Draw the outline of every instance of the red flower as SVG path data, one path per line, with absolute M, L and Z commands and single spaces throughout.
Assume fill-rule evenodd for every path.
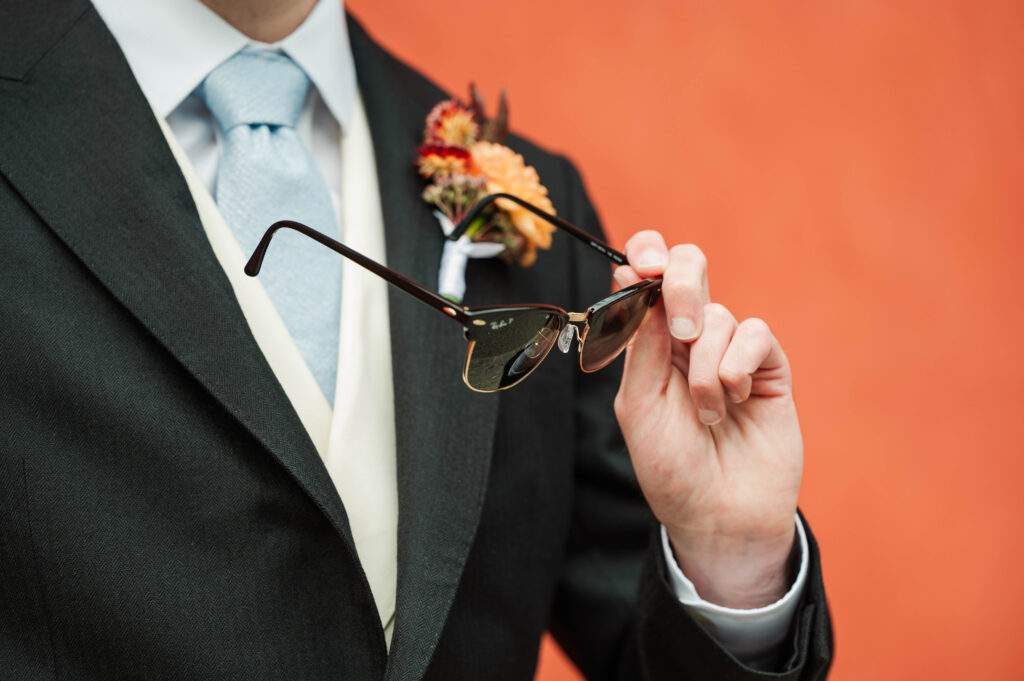
M 454 173 L 460 173 L 465 174 L 469 172 L 471 161 L 470 152 L 465 148 L 460 146 L 428 143 L 423 145 L 420 149 L 417 164 L 420 174 L 427 178 L 450 175 Z

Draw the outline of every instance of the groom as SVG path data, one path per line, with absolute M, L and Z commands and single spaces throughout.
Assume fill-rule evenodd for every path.
M 338 295 L 341 313 L 334 325 L 281 304 L 282 295 L 305 301 L 303 284 L 285 294 L 239 275 L 250 221 L 237 217 L 260 201 L 284 206 L 296 196 L 247 196 L 233 165 L 251 162 L 255 142 L 238 142 L 218 103 L 279 82 L 258 73 L 215 94 L 221 66 L 253 52 L 303 80 L 289 120 L 241 127 L 242 136 L 266 135 L 295 150 L 320 193 L 293 210 L 318 205 L 326 227 L 415 281 L 436 283 L 442 238 L 412 165 L 427 111 L 447 95 L 381 49 L 331 0 L 162 0 L 158 1 L 14 0 L 0 12 L 0 320 L 0 667 L 7 678 L 528 679 L 547 627 L 589 678 L 754 679 L 769 671 L 804 680 L 824 678 L 831 655 L 831 630 L 815 543 L 795 513 L 803 453 L 785 354 L 764 321 L 739 320 L 709 298 L 704 257 L 694 245 L 668 247 L 655 231 L 633 235 L 615 279 L 621 286 L 662 274 L 664 295 L 619 366 L 583 376 L 572 363 L 553 356 L 522 384 L 497 396 L 472 394 L 458 380 L 465 343 L 455 324 L 409 297 L 345 270 L 316 296 Z M 468 305 L 537 301 L 583 311 L 610 291 L 606 265 L 590 251 L 560 236 L 529 270 L 475 261 L 467 272 Z M 508 143 L 537 169 L 560 215 L 597 235 L 601 227 L 571 164 L 513 136 Z M 315 266 L 285 244 L 280 265 L 285 289 Z

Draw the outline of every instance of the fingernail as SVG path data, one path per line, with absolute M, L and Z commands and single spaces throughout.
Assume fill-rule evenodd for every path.
M 696 326 L 693 320 L 687 317 L 676 317 L 672 319 L 670 331 L 672 336 L 680 340 L 690 340 L 696 336 Z
M 718 414 L 715 410 L 701 409 L 703 410 L 699 410 L 699 420 L 706 425 L 713 425 L 719 422 L 720 418 Z
M 643 269 L 663 269 L 667 264 L 667 257 L 658 251 L 648 250 L 639 254 L 633 264 L 637 267 Z
M 729 393 L 729 397 L 734 403 L 738 403 L 742 401 L 742 397 L 739 395 L 735 393 Z
M 620 272 L 617 268 L 613 273 L 613 278 L 618 286 L 623 287 L 627 287 L 627 282 L 624 276 L 620 276 Z

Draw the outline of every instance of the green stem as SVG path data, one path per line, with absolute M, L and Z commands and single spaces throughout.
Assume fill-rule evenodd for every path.
M 471 240 L 474 238 L 479 231 L 483 228 L 487 221 L 483 216 L 478 216 L 469 226 L 464 234 Z

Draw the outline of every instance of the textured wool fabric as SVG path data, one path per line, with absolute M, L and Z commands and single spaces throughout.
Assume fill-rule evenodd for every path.
M 271 223 L 284 219 L 295 220 L 337 239 L 339 232 L 327 185 L 294 128 L 311 84 L 306 74 L 287 55 L 247 47 L 210 72 L 197 91 L 212 112 L 223 137 L 223 150 L 217 174 L 216 199 L 221 213 L 231 228 L 244 252 L 250 254 Z M 334 402 L 340 318 L 341 260 L 336 254 L 308 238 L 291 231 L 281 231 L 275 237 L 264 263 L 260 278 L 330 405 Z

